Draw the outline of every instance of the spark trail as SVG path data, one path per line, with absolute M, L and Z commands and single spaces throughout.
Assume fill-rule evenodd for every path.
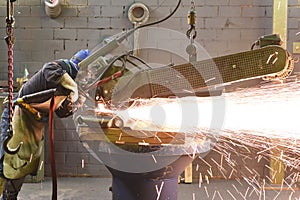
M 199 130 L 219 130 L 220 136 L 224 131 L 226 136 L 231 132 L 250 132 L 256 135 L 269 137 L 288 138 L 300 139 L 300 125 L 298 117 L 298 113 L 300 113 L 300 80 L 283 84 L 266 84 L 260 85 L 254 88 L 249 88 L 229 93 L 225 93 L 220 97 L 191 97 L 176 99 L 161 99 L 139 100 L 138 104 L 131 107 L 124 111 L 118 111 L 116 114 L 124 120 L 125 126 L 130 127 L 135 130 L 172 131 L 190 133 Z
M 182 132 L 186 133 L 186 137 L 191 137 L 196 138 L 199 133 L 204 133 L 214 138 L 218 141 L 212 150 L 222 156 L 220 160 L 213 160 L 207 161 L 200 157 L 210 170 L 210 173 L 200 175 L 199 180 L 202 180 L 202 176 L 206 176 L 213 177 L 213 174 L 220 174 L 226 179 L 232 179 L 234 174 L 241 173 L 242 178 L 247 184 L 248 188 L 245 194 L 233 194 L 228 189 L 231 198 L 237 198 L 250 199 L 255 195 L 265 198 L 266 196 L 265 185 L 261 183 L 270 182 L 274 178 L 269 175 L 262 178 L 258 172 L 247 165 L 250 161 L 258 163 L 265 161 L 265 168 L 272 171 L 269 165 L 270 154 L 275 159 L 282 161 L 285 165 L 284 170 L 289 171 L 282 183 L 280 191 L 275 194 L 274 199 L 279 199 L 285 184 L 290 193 L 290 200 L 295 194 L 294 184 L 299 181 L 300 159 L 300 124 L 299 120 L 300 106 L 300 80 L 296 77 L 295 79 L 286 83 L 263 83 L 251 88 L 238 89 L 234 92 L 226 93 L 219 97 L 168 99 L 160 99 L 140 100 L 126 110 L 115 113 L 124 120 L 124 125 L 135 130 L 165 131 Z M 238 164 L 234 157 L 239 156 L 245 165 L 243 167 L 248 173 L 241 172 L 236 168 Z M 214 164 L 220 172 L 211 171 Z M 183 114 L 184 110 L 191 113 L 190 115 Z M 277 152 L 275 155 L 271 152 Z

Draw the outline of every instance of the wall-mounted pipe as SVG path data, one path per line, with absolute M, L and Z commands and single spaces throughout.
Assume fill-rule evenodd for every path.
M 287 32 L 288 4 L 288 0 L 273 0 L 273 33 L 278 34 L 280 35 L 282 42 L 282 47 L 285 48 L 287 47 Z M 271 151 L 270 163 L 270 165 L 271 171 L 270 169 L 271 184 L 280 185 L 283 183 L 285 175 L 285 171 L 284 170 L 285 168 L 284 161 L 278 158 L 282 157 L 281 156 L 281 152 L 285 150 L 283 149 L 285 148 L 279 146 L 275 148 L 277 150 Z M 274 144 L 276 144 L 276 141 L 274 141 Z
M 128 19 L 133 23 L 135 28 L 147 22 L 149 18 L 150 13 L 148 8 L 145 4 L 138 2 L 131 4 L 128 10 Z M 139 42 L 139 30 L 138 30 L 134 32 L 134 39 L 133 43 L 134 49 L 134 54 L 138 56 Z
M 150 14 L 148 7 L 145 4 L 139 2 L 131 4 L 128 10 L 128 19 L 134 24 L 142 24 L 147 22 L 149 18 L 149 14 Z
M 62 11 L 61 7 L 60 2 L 59 0 L 45 0 L 45 11 L 47 15 L 51 18 L 55 18 L 59 16 L 60 15 Z

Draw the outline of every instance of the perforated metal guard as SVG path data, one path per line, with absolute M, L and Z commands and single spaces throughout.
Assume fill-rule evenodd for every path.
M 171 67 L 173 68 L 165 68 L 149 71 L 149 83 L 159 83 L 152 86 L 153 94 L 158 94 L 166 92 L 166 88 L 160 86 L 164 86 L 178 89 L 183 89 L 187 90 L 191 88 L 195 89 L 207 86 L 230 82 L 242 79 L 261 76 L 278 72 L 284 69 L 287 59 L 287 54 L 285 50 L 276 46 L 275 46 L 229 55 L 201 61 L 192 64 L 187 64 Z
M 263 48 L 224 56 L 214 58 L 186 64 L 170 67 L 165 67 L 154 69 L 141 71 L 136 74 L 128 81 L 123 82 L 121 87 L 119 86 L 114 92 L 114 99 L 125 100 L 127 98 L 144 98 L 159 97 L 180 96 L 195 92 L 195 90 L 215 85 L 246 79 L 260 77 L 265 75 L 277 73 L 285 69 L 285 66 L 288 65 L 288 52 L 279 46 L 268 46 Z

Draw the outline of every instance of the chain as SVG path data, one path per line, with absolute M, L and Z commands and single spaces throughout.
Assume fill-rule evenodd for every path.
M 14 30 L 14 21 L 15 21 L 13 16 L 14 12 L 13 1 L 9 1 L 9 0 L 7 2 L 7 12 L 6 25 L 7 23 L 6 29 L 7 35 L 6 40 L 8 47 L 8 82 L 9 92 L 8 96 L 9 112 L 9 128 L 8 130 L 9 136 L 12 136 L 12 127 L 13 107 L 13 56 Z
M 12 126 L 13 108 L 13 38 L 13 28 L 11 27 L 7 27 L 8 43 L 8 82 L 9 92 L 8 96 L 9 110 L 9 135 L 12 131 Z
M 6 152 L 11 153 L 15 153 L 9 149 L 7 145 L 10 139 L 12 138 L 13 134 L 12 122 L 13 114 L 13 47 L 15 39 L 14 36 L 14 23 L 15 21 L 13 16 L 14 12 L 14 8 L 13 4 L 15 0 L 7 0 L 7 11 L 6 26 L 6 30 L 7 36 L 5 39 L 8 46 L 8 88 L 9 92 L 8 97 L 8 104 L 9 114 L 8 118 L 9 122 L 8 132 L 8 136 L 5 140 L 3 144 L 3 147 Z

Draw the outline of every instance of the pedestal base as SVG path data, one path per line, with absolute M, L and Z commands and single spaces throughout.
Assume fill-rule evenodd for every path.
M 130 178 L 130 174 L 129 177 L 125 179 L 121 177 L 113 177 L 112 184 L 112 190 L 113 200 L 152 200 L 161 199 L 166 200 L 164 199 L 177 200 L 178 188 L 177 177 L 170 179 L 153 180 L 149 180 L 141 178 Z
M 178 190 L 178 177 L 180 173 L 184 170 L 187 165 L 194 160 L 190 157 L 186 155 L 180 157 L 174 162 L 164 168 L 150 172 L 140 173 L 125 172 L 110 168 L 111 167 L 106 166 L 112 175 L 112 194 L 113 200 L 157 200 L 177 200 Z

